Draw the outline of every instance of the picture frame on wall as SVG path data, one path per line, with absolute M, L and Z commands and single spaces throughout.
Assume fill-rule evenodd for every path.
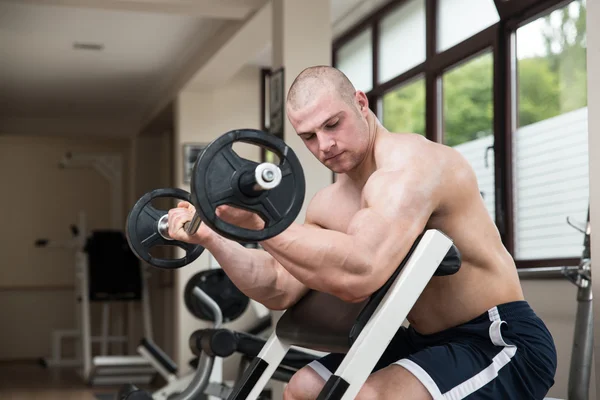
M 185 184 L 191 184 L 191 178 L 192 170 L 196 161 L 198 157 L 206 147 L 207 147 L 208 143 L 183 143 L 183 180 Z
M 269 132 L 275 136 L 283 139 L 284 127 L 284 79 L 284 68 L 279 69 L 271 72 L 268 77 L 269 101 Z

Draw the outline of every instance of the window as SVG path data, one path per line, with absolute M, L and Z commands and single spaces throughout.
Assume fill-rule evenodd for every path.
M 379 82 L 385 82 L 398 75 L 424 62 L 426 57 L 425 0 L 411 0 L 384 17 L 380 23 L 379 50 L 378 77 Z
M 438 16 L 437 43 L 438 51 L 441 52 L 455 45 L 489 27 L 499 21 L 499 16 L 493 0 L 438 0 Z
M 414 132 L 457 149 L 472 164 L 486 208 L 495 221 L 507 249 L 516 260 L 518 266 L 545 266 L 579 259 L 582 251 L 582 234 L 567 224 L 567 217 L 580 221 L 586 221 L 589 202 L 586 43 L 586 0 L 545 1 L 453 0 L 395 0 L 385 2 L 355 28 L 334 43 L 336 66 L 351 72 L 353 82 L 359 82 L 361 77 L 383 125 L 392 132 Z M 432 35 L 435 39 L 436 52 L 426 51 Z M 502 157 L 495 160 L 494 148 L 503 150 Z M 494 83 L 502 83 L 503 87 L 494 88 Z
M 536 20 L 518 29 L 516 36 L 516 46 L 518 77 L 518 126 L 524 126 L 550 118 L 567 112 L 576 110 L 587 105 L 586 40 L 586 21 L 585 2 L 575 1 L 568 5 Z
M 337 51 L 336 67 L 346 74 L 355 87 L 359 90 L 366 92 L 371 91 L 373 83 L 372 31 L 367 29 L 345 44 Z
M 513 134 L 514 213 L 515 223 L 515 256 L 519 259 L 538 259 L 580 257 L 582 250 L 582 234 L 565 223 L 568 216 L 580 221 L 586 221 L 589 200 L 587 124 L 586 33 L 586 10 L 584 1 L 574 1 L 569 4 L 519 28 L 516 33 L 517 75 L 517 115 L 513 115 L 517 129 Z
M 381 117 L 383 125 L 391 132 L 407 132 L 425 135 L 425 82 L 423 77 L 413 82 L 403 85 L 383 95 L 381 107 Z
M 469 162 L 473 168 L 477 177 L 480 191 L 491 217 L 495 220 L 495 197 L 493 147 L 494 140 L 493 131 L 493 54 L 488 52 L 445 72 L 442 79 L 443 87 L 443 111 L 444 143 L 458 150 Z

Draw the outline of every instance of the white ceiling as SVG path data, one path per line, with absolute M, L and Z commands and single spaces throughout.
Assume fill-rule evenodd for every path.
M 74 134 L 128 136 L 135 135 L 192 79 L 198 79 L 198 71 L 238 32 L 253 18 L 269 0 L 0 0 L 0 134 Z M 331 0 L 332 24 L 334 35 L 338 35 L 386 0 Z M 267 41 L 259 46 L 247 62 L 262 65 L 270 65 L 270 45 Z M 102 51 L 73 49 L 75 43 L 102 45 Z

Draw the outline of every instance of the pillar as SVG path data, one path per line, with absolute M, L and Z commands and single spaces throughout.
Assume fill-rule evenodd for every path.
M 600 371 L 600 278 L 600 240 L 600 235 L 597 234 L 600 227 L 600 184 L 597 180 L 600 176 L 600 137 L 598 133 L 600 129 L 600 77 L 594 72 L 600 69 L 600 26 L 596 22 L 600 17 L 600 3 L 593 1 L 587 1 L 587 50 L 588 92 L 588 129 L 590 196 L 590 220 L 592 232 L 591 237 L 592 274 L 592 289 L 594 296 L 593 302 L 594 316 L 594 357 L 595 367 L 592 371 Z M 596 383 L 596 388 L 600 388 L 600 373 L 596 372 L 590 379 Z
M 331 65 L 332 43 L 332 35 L 330 2 L 319 0 L 273 0 L 273 36 L 272 40 L 273 48 L 273 71 L 284 68 L 284 95 L 285 97 L 295 77 L 305 68 L 314 65 Z M 310 153 L 302 141 L 297 135 L 286 116 L 284 120 L 284 140 L 297 154 L 303 167 L 306 180 L 306 194 L 303 208 L 298 218 L 298 222 L 303 222 L 307 205 L 318 190 L 332 183 L 332 172 L 326 168 Z

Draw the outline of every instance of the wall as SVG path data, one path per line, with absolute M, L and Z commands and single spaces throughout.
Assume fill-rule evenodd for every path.
M 176 107 L 174 146 L 175 185 L 189 191 L 189 185 L 183 182 L 183 143 L 208 143 L 230 130 L 241 128 L 260 129 L 260 71 L 258 67 L 245 67 L 232 80 L 222 87 L 203 90 L 196 89 L 181 92 L 178 97 Z M 207 327 L 207 323 L 198 320 L 188 313 L 182 300 L 186 282 L 198 271 L 209 267 L 210 257 L 206 250 L 195 262 L 175 272 L 176 278 L 174 299 L 175 303 L 175 343 L 175 361 L 185 372 L 188 368 L 187 361 L 193 357 L 189 349 L 188 338 L 195 330 Z M 232 329 L 247 329 L 257 319 L 254 310 L 251 306 L 247 312 L 237 320 L 224 325 Z M 258 161 L 261 157 L 257 146 L 239 148 L 238 153 L 243 157 Z M 227 359 L 226 367 L 230 374 L 234 373 L 236 358 Z
M 600 23 L 600 3 L 596 1 L 587 1 L 587 71 L 594 71 L 588 74 L 588 103 L 589 113 L 588 128 L 590 192 L 591 226 L 596 227 L 600 226 L 600 186 L 598 182 L 598 172 L 600 168 L 600 137 L 598 133 L 600 129 L 600 84 L 600 76 L 594 72 L 600 70 Z M 593 283 L 593 290 L 595 294 L 594 303 L 594 358 L 596 370 L 600 372 L 600 280 L 595 279 Z M 600 263 L 597 259 L 600 255 L 600 235 L 591 234 L 592 275 L 598 275 L 597 271 L 600 270 Z M 592 376 L 592 381 L 595 380 L 596 386 L 600 385 L 600 373 Z
M 171 187 L 173 179 L 172 152 L 173 142 L 173 128 L 167 126 L 161 131 L 149 133 L 151 129 L 135 138 L 131 149 L 132 180 L 129 187 L 128 212 L 138 199 L 146 193 L 155 189 Z M 148 284 L 150 292 L 150 303 L 154 342 L 159 346 L 169 355 L 173 356 L 173 320 L 172 316 L 173 302 L 173 271 L 149 267 L 147 271 L 149 275 Z M 141 333 L 140 329 L 136 329 L 133 336 L 138 338 Z
M 110 228 L 110 199 L 109 186 L 102 176 L 91 170 L 60 170 L 57 165 L 67 151 L 100 153 L 107 152 L 116 152 L 122 155 L 124 164 L 124 182 L 128 182 L 129 141 L 113 139 L 91 139 L 58 137 L 14 136 L 8 134 L 0 136 L 0 181 L 3 189 L 0 198 L 0 207 L 3 211 L 2 258 L 0 269 L 0 304 L 11 305 L 0 308 L 0 319 L 4 328 L 0 331 L 0 359 L 32 359 L 50 355 L 51 330 L 56 329 L 69 329 L 74 327 L 74 270 L 73 253 L 59 249 L 41 249 L 33 247 L 35 240 L 41 237 L 56 239 L 66 239 L 70 237 L 69 224 L 76 222 L 77 213 L 81 210 L 87 211 L 89 229 Z
M 577 286 L 565 280 L 523 280 L 522 284 L 526 299 L 540 318 L 544 321 L 553 336 L 557 350 L 558 364 L 555 376 L 555 384 L 548 393 L 548 397 L 567 399 L 569 374 L 577 305 Z M 589 394 L 591 399 L 596 399 L 596 384 L 592 378 Z M 592 377 L 596 370 L 592 367 Z

